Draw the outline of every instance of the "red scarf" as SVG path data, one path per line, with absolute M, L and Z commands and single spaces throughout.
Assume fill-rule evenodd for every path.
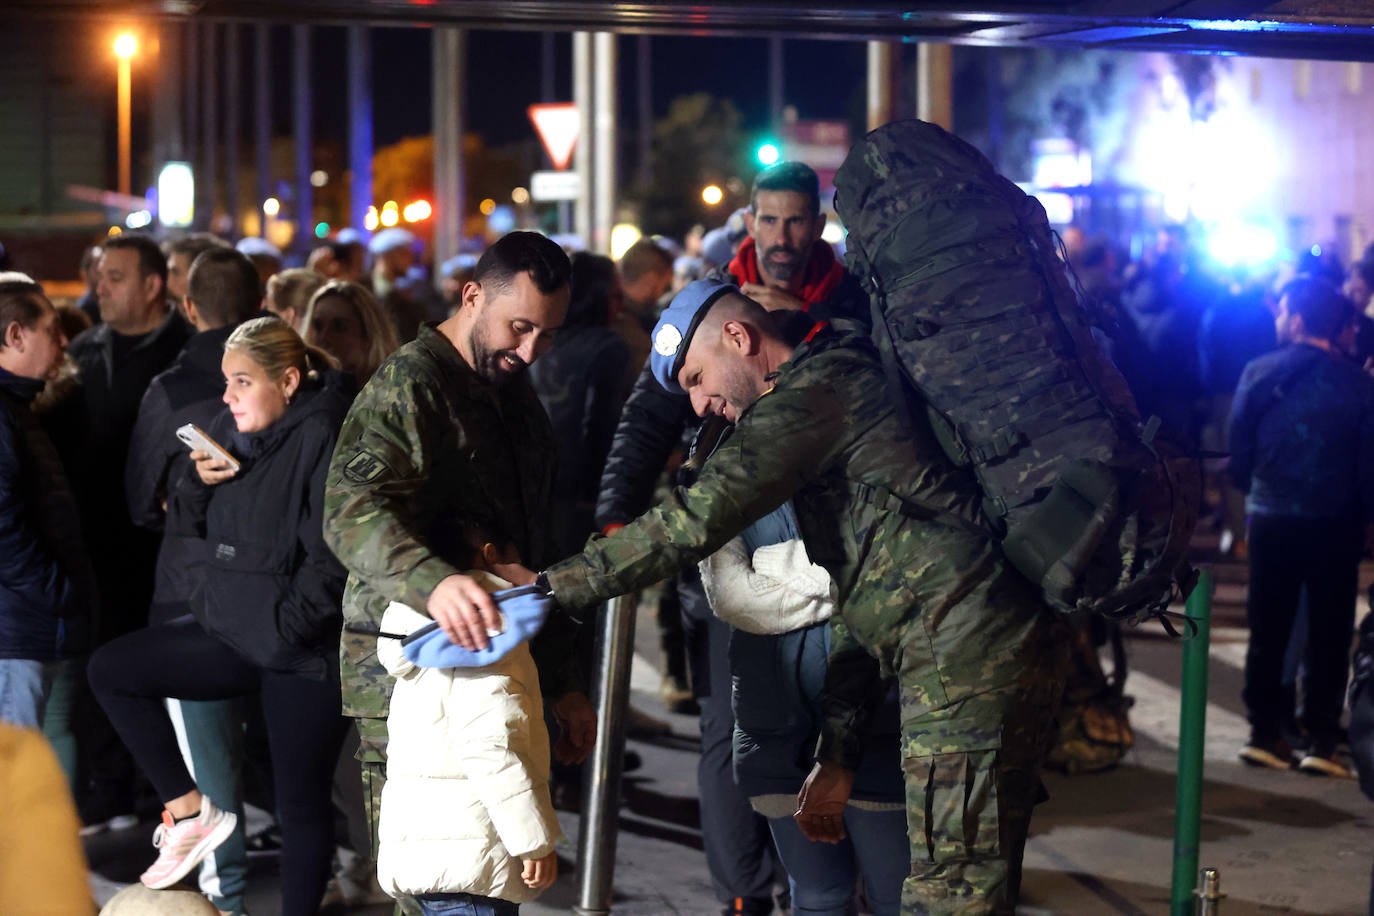
M 836 257 L 830 245 L 822 240 L 818 240 L 814 243 L 805 268 L 801 286 L 795 293 L 808 307 L 826 299 L 838 285 L 844 276 L 844 267 Z M 759 271 L 754 239 L 747 237 L 726 270 L 740 283 L 766 284 Z

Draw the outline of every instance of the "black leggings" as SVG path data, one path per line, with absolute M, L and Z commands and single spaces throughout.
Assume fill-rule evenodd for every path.
M 330 792 L 332 774 L 347 723 L 342 716 L 337 667 L 326 665 L 331 674 L 323 681 L 254 667 L 194 622 L 186 621 L 136 631 L 111 641 L 92 655 L 87 673 L 93 689 L 115 728 L 164 801 L 178 798 L 196 787 L 184 764 L 163 699 L 212 700 L 259 693 L 270 746 L 278 816 L 283 838 L 280 867 L 282 878 L 282 913 L 286 916 L 315 914 L 328 878 L 333 850 L 333 820 Z

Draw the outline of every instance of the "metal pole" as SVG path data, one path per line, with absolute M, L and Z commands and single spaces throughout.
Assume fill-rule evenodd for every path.
M 226 171 L 227 225 L 229 234 L 236 237 L 239 233 L 240 122 L 241 105 L 240 80 L 240 26 L 236 23 L 230 23 L 226 25 L 225 47 L 226 69 L 226 119 Z
M 261 210 L 263 202 L 273 195 L 271 148 L 271 95 L 269 91 L 271 75 L 270 26 L 264 23 L 255 25 L 255 75 L 254 90 L 255 136 L 257 171 L 257 198 L 253 205 L 258 213 L 258 236 L 266 237 L 266 223 Z
M 578 902 L 573 911 L 581 916 L 605 916 L 609 913 L 615 862 L 619 806 L 625 739 L 625 723 L 633 649 L 636 603 L 634 594 L 616 598 L 602 606 L 597 644 L 596 682 L 594 694 L 598 725 L 595 743 L 584 770 L 584 809 L 579 828 Z
M 783 121 L 784 95 L 784 61 L 783 40 L 779 37 L 770 37 L 768 41 L 768 76 L 770 128 L 774 131 L 779 130 Z
M 131 187 L 131 60 L 127 57 L 121 56 L 118 61 L 118 190 L 120 194 L 129 195 Z
M 592 41 L 590 32 L 576 32 L 572 40 L 574 102 L 579 112 L 579 132 L 574 154 L 574 169 L 579 177 L 579 190 L 574 209 L 574 232 L 592 250 L 593 215 L 592 178 L 592 150 L 594 146 L 592 108 Z
M 652 184 L 653 177 L 652 162 L 652 95 L 651 36 L 642 35 L 637 38 L 637 113 L 636 117 L 638 137 L 638 178 L 641 185 L 647 190 Z
M 182 74 L 183 140 L 181 151 L 181 158 L 192 165 L 195 185 L 194 194 L 194 206 L 199 207 L 202 196 L 200 186 L 204 178 L 199 173 L 200 162 L 198 152 L 200 105 L 196 89 L 203 77 L 203 71 L 200 67 L 199 38 L 199 24 L 193 21 L 188 21 L 180 25 L 182 32 L 184 70 Z M 201 215 L 197 213 L 192 218 L 197 218 Z
M 202 175 L 196 186 L 204 191 L 204 208 L 197 211 L 197 222 L 214 231 L 214 215 L 218 197 L 218 158 L 217 153 L 219 118 L 217 108 L 218 68 L 217 59 L 218 25 L 213 22 L 202 23 L 201 67 L 202 88 L 201 119 L 200 124 L 202 131 Z
M 310 25 L 296 25 L 292 27 L 293 47 L 293 117 L 295 133 L 295 213 L 297 225 L 294 246 L 298 251 L 308 251 L 313 241 L 313 187 L 311 183 L 313 127 L 312 123 L 311 74 L 311 42 Z
M 1220 877 L 1217 868 L 1202 868 L 1199 885 L 1196 916 L 1220 916 L 1220 901 L 1227 896 L 1220 891 Z
M 153 162 L 153 173 L 155 177 L 165 162 L 183 158 L 183 124 L 181 92 L 183 82 L 180 33 L 182 27 L 177 23 L 164 21 L 157 26 L 157 79 L 154 87 Z
M 432 59 L 433 73 L 433 128 L 435 140 L 434 167 L 435 190 L 434 223 L 434 258 L 437 265 L 458 253 L 462 237 L 465 208 L 463 180 L 462 136 L 464 113 L 465 33 L 459 28 L 441 27 L 434 30 Z
M 348 30 L 349 152 L 349 164 L 351 176 L 349 215 L 350 225 L 362 232 L 372 199 L 373 116 L 372 107 L 372 62 L 369 26 L 350 26 Z M 442 198 L 434 202 L 441 211 L 445 205 Z
M 893 45 L 883 41 L 868 41 L 867 46 L 867 128 L 870 132 L 893 120 L 893 95 L 892 91 Z
M 1195 907 L 1194 894 L 1198 872 L 1204 745 L 1207 696 L 1211 605 L 1213 584 L 1211 571 L 1203 569 L 1186 605 L 1187 614 L 1196 624 L 1196 633 L 1183 641 L 1183 665 L 1176 795 L 1175 831 L 1170 916 L 1193 916 Z
M 919 43 L 917 50 L 917 118 L 939 125 L 947 130 L 952 130 L 952 51 L 949 45 L 926 43 Z
M 609 32 L 595 33 L 594 46 L 595 141 L 593 146 L 594 192 L 594 214 L 593 235 L 589 249 L 602 254 L 609 254 L 611 230 L 616 218 L 615 208 L 617 188 L 617 110 L 616 101 L 617 35 Z

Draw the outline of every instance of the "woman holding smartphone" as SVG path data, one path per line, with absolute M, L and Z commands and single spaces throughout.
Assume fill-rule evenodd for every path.
M 143 884 L 157 889 L 174 885 L 231 834 L 235 818 L 200 793 L 183 762 L 162 698 L 206 700 L 259 693 L 267 726 L 283 846 L 281 860 L 283 915 L 314 914 L 329 874 L 332 851 L 331 776 L 345 728 L 340 709 L 337 652 L 345 571 L 321 540 L 321 517 L 325 474 L 349 400 L 346 384 L 328 356 L 307 346 L 285 322 L 273 317 L 248 320 L 227 339 L 222 363 L 227 410 L 205 432 L 239 461 L 237 470 L 202 450 L 191 453 L 196 465 L 169 492 L 167 534 L 190 539 L 200 556 L 192 618 L 138 631 L 110 642 L 91 657 L 88 678 L 111 720 L 164 802 L 163 824 L 153 834 L 160 857 L 142 877 Z

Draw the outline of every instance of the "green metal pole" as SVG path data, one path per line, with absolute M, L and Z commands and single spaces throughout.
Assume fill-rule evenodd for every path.
M 1186 604 L 1187 614 L 1196 624 L 1197 632 L 1183 641 L 1182 688 L 1176 793 L 1175 831 L 1170 916 L 1193 916 L 1195 909 L 1194 893 L 1198 872 L 1206 706 L 1207 702 L 1211 604 L 1213 584 L 1211 570 L 1203 570 Z

